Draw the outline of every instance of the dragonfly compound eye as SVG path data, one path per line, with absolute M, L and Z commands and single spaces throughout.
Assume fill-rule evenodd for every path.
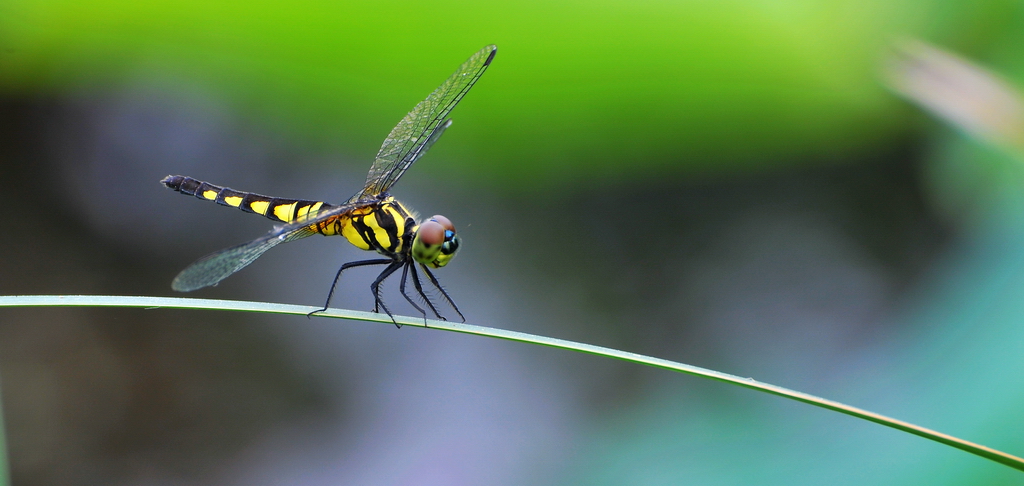
M 411 251 L 413 259 L 418 262 L 432 267 L 437 268 L 434 264 L 435 259 L 441 254 L 443 245 L 446 245 L 446 234 L 448 231 L 439 223 L 433 220 L 429 220 L 420 225 L 413 242 Z
M 455 232 L 455 228 L 451 221 L 447 218 L 443 216 L 439 215 L 434 215 L 427 221 L 435 222 L 441 225 L 444 229 L 450 231 L 453 235 Z
M 422 244 L 431 247 L 440 245 L 448 239 L 447 236 L 448 231 L 440 224 L 432 220 L 424 223 L 419 227 L 418 237 Z
M 450 221 L 442 216 L 434 216 L 420 225 L 412 246 L 412 255 L 415 260 L 432 268 L 439 268 L 447 265 L 459 247 L 459 240 Z

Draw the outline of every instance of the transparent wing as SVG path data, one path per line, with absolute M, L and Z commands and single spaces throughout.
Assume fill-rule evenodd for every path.
M 461 100 L 485 71 L 495 55 L 497 48 L 493 45 L 489 45 L 473 55 L 454 73 L 425 99 L 419 103 L 398 123 L 385 140 L 367 176 L 363 191 L 355 196 L 353 200 L 365 199 L 387 191 L 418 158 L 422 156 L 450 124 L 446 117 Z
M 222 250 L 206 256 L 195 262 L 178 274 L 172 282 L 172 289 L 176 291 L 187 292 L 214 285 L 248 265 L 264 253 L 278 244 L 312 235 L 315 232 L 307 228 L 302 228 L 287 234 L 270 234 L 247 243 Z
M 214 285 L 250 264 L 264 253 L 279 244 L 307 237 L 317 233 L 314 227 L 318 223 L 372 203 L 375 201 L 357 201 L 338 206 L 333 206 L 314 215 L 277 228 L 270 233 L 254 240 L 210 254 L 196 261 L 179 273 L 172 282 L 172 290 L 187 292 Z

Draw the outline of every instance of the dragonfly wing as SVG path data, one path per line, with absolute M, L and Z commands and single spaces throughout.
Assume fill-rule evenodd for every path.
M 246 243 L 215 252 L 198 260 L 179 273 L 172 283 L 172 290 L 187 292 L 214 285 L 250 264 L 264 253 L 277 245 L 317 234 L 316 225 L 321 222 L 373 203 L 373 201 L 357 201 L 352 203 L 332 207 L 328 209 L 300 219 L 276 229 L 269 234 Z
M 407 167 L 410 166 L 424 154 L 428 151 L 431 146 L 439 139 L 446 129 L 450 127 L 452 123 L 450 118 L 443 123 L 435 127 L 422 145 L 419 145 L 415 151 L 409 154 Z
M 172 290 L 187 292 L 214 285 L 253 262 L 264 253 L 279 244 L 312 235 L 314 231 L 307 228 L 300 228 L 290 233 L 280 234 L 276 232 L 246 243 L 225 249 L 203 257 L 186 268 L 176 276 L 172 283 Z
M 447 116 L 461 100 L 485 71 L 496 53 L 496 46 L 489 45 L 473 55 L 454 73 L 425 99 L 419 103 L 398 123 L 385 140 L 367 176 L 363 191 L 352 199 L 364 199 L 387 191 L 404 173 L 440 136 L 450 123 Z

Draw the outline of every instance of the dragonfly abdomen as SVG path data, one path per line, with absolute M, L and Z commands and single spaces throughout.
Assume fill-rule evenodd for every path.
M 272 220 L 287 223 L 300 219 L 314 216 L 320 211 L 328 209 L 332 206 L 322 201 L 288 199 L 271 197 L 253 193 L 238 191 L 229 188 L 218 186 L 189 177 L 183 176 L 167 176 L 161 181 L 165 186 L 182 194 L 191 195 L 203 200 L 212 201 L 225 206 L 235 207 L 243 211 L 262 215 Z

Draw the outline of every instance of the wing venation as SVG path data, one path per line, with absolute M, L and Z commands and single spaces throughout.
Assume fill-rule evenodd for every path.
M 410 166 L 423 155 L 440 136 L 450 123 L 447 116 L 469 91 L 486 70 L 496 53 L 496 46 L 489 45 L 473 55 L 424 100 L 417 104 L 394 128 L 383 143 L 374 163 L 368 173 L 363 190 L 352 199 L 362 199 L 386 192 L 396 183 Z
M 279 244 L 307 237 L 318 233 L 316 226 L 322 222 L 353 210 L 373 204 L 376 200 L 361 200 L 338 206 L 334 206 L 275 229 L 271 233 L 246 243 L 225 249 L 203 257 L 187 267 L 175 277 L 172 283 L 172 290 L 187 292 L 214 285 L 250 264 L 264 253 Z

